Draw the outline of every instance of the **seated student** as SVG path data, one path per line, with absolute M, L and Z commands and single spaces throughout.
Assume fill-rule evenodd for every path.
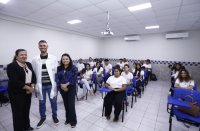
M 116 64 L 119 65 L 121 70 L 125 69 L 124 68 L 123 58 L 122 60 L 122 58 L 118 59 L 120 60 L 120 62 Z
M 122 76 L 126 79 L 126 88 L 127 92 L 131 90 L 132 90 L 133 86 L 132 85 L 133 74 L 129 72 L 129 65 L 127 64 L 124 65 L 125 72 L 122 72 L 121 75 Z M 127 105 L 129 105 L 128 99 L 127 95 L 126 97 Z
M 170 70 L 172 76 L 173 73 L 173 67 L 174 66 L 170 65 L 168 67 Z
M 103 66 L 103 70 L 105 70 L 106 74 L 104 77 L 104 81 L 106 82 L 108 78 L 112 75 L 112 66 L 113 65 L 109 64 L 109 60 L 107 59 L 103 60 L 105 61 L 105 65 Z
M 135 68 L 137 67 L 137 63 L 133 63 L 132 72 L 133 75 L 135 72 Z
M 104 62 L 102 58 L 101 57 L 99 61 L 101 65 L 101 67 L 103 67 L 105 63 Z
M 141 89 L 139 87 L 142 82 L 142 77 L 143 79 L 144 72 L 141 68 L 141 65 L 139 64 L 137 64 L 136 70 L 134 74 L 132 75 L 135 76 L 137 78 L 136 81 L 136 87 L 134 88 L 136 88 L 138 93 L 135 95 L 138 96 L 141 94 Z
M 150 78 L 150 82 L 152 77 L 151 67 L 152 69 L 150 62 L 149 58 L 148 60 L 147 58 L 145 66 L 145 70 L 147 71 L 146 78 L 148 84 L 149 76 Z
M 108 121 L 110 118 L 110 117 L 112 110 L 113 100 L 114 102 L 114 109 L 115 107 L 114 113 L 114 117 L 113 122 L 117 122 L 119 118 L 119 115 L 121 111 L 122 107 L 122 101 L 126 95 L 125 96 L 126 84 L 126 79 L 124 77 L 120 76 L 120 72 L 121 70 L 118 65 L 114 69 L 114 75 L 109 77 L 105 85 L 105 87 L 106 87 L 113 90 L 112 92 L 107 93 L 106 97 L 104 99 L 105 111 L 105 115 Z
M 93 62 L 91 57 L 89 57 L 89 62 L 91 70 L 93 67 L 95 67 L 95 63 Z
M 141 60 L 140 63 L 142 69 L 145 69 L 146 64 L 144 64 L 144 60 Z
M 126 58 L 123 59 L 124 65 L 129 63 L 127 62 Z
M 174 88 L 181 88 L 193 90 L 194 84 L 194 79 L 190 76 L 188 71 L 184 69 L 182 69 L 179 73 L 177 77 L 176 76 L 176 80 L 175 83 Z
M 76 66 L 78 70 L 78 75 L 80 75 L 82 71 L 83 68 L 84 70 L 85 66 L 82 62 L 82 61 L 81 57 L 79 60 L 79 64 L 78 62 Z
M 100 62 L 97 62 L 96 65 L 96 67 L 93 71 L 93 73 L 97 74 L 95 76 L 95 89 L 94 93 L 96 93 L 97 87 L 97 83 L 100 88 L 100 81 L 104 80 L 103 79 L 103 69 L 104 68 L 100 67 Z
M 175 78 L 174 79 L 178 76 L 180 70 L 181 64 L 180 63 L 176 63 L 176 67 L 174 71 L 174 74 L 171 76 Z
M 96 63 L 99 61 L 96 57 L 94 64 L 95 68 L 96 67 Z
M 82 71 L 80 76 L 83 78 L 80 80 L 80 84 L 84 85 L 83 86 L 83 96 L 78 100 L 83 100 L 86 94 L 86 91 L 89 90 L 91 96 L 94 96 L 94 94 L 93 94 L 89 85 L 91 81 L 93 73 L 91 69 L 90 71 L 90 64 L 87 63 L 85 66 L 86 66 Z

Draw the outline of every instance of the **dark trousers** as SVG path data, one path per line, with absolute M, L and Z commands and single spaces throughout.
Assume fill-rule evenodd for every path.
M 13 123 L 14 131 L 25 131 L 25 128 L 29 128 L 30 127 L 29 110 L 30 112 L 31 100 L 32 94 L 27 94 L 24 92 L 15 92 L 9 91 L 8 93 L 10 100 L 12 112 L 13 118 Z
M 110 115 L 112 111 L 112 107 L 113 101 L 114 99 L 114 106 L 115 110 L 114 111 L 115 119 L 118 120 L 120 112 L 121 112 L 122 106 L 122 101 L 126 96 L 124 91 L 120 92 L 117 92 L 113 91 L 109 93 L 108 92 L 105 98 L 104 99 L 105 112 L 105 116 L 110 116 Z
M 150 76 L 150 82 L 152 77 L 152 72 L 151 71 L 147 71 L 146 78 L 147 83 L 149 79 Z
M 136 83 L 136 87 L 135 87 L 137 90 L 138 94 L 141 94 L 141 91 L 140 86 L 142 82 L 140 81 L 142 80 L 138 80 Z
M 63 99 L 66 113 L 66 122 L 69 123 L 73 126 L 75 126 L 77 124 L 77 120 L 75 108 L 75 101 L 76 89 L 76 85 L 70 85 L 66 88 L 68 88 L 68 91 L 66 92 L 61 89 L 60 90 L 61 95 Z

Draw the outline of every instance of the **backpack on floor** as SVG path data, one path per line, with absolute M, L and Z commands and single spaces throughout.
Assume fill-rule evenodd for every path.
M 152 76 L 151 80 L 153 81 L 157 81 L 156 75 L 154 74 L 152 74 Z

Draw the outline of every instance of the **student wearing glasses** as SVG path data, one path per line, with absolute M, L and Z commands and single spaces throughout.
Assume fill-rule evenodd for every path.
M 12 63 L 10 63 L 7 67 L 7 74 L 9 79 L 8 90 L 8 94 L 10 99 L 11 107 L 13 118 L 13 123 L 14 131 L 18 131 L 33 130 L 33 129 L 30 124 L 30 119 L 29 117 L 31 102 L 32 93 L 34 92 L 34 88 L 36 83 L 36 77 L 31 64 L 32 63 L 26 62 L 27 58 L 27 54 L 26 50 L 22 49 L 17 49 L 19 50 L 16 50 L 14 58 Z

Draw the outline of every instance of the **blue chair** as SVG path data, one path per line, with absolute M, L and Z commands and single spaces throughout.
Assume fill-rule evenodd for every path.
M 136 77 L 134 75 L 133 78 L 132 83 L 134 88 L 135 88 L 135 92 L 136 92 L 136 88 L 134 87 L 136 87 Z M 142 82 L 140 85 L 140 89 L 142 86 Z M 136 94 L 135 95 L 135 103 L 136 101 Z M 140 97 L 141 99 L 141 95 L 140 93 Z M 142 79 L 143 81 L 143 78 Z M 142 92 L 142 89 L 141 90 Z
M 132 90 L 128 91 L 126 89 L 126 95 L 128 96 L 132 96 L 131 107 L 132 109 L 133 105 L 133 96 L 135 96 L 135 103 L 136 101 L 136 88 L 135 90 L 136 82 L 136 77 L 133 77 L 132 84 L 134 88 Z
M 197 86 L 195 82 L 193 89 L 193 90 L 197 91 Z M 173 90 L 176 88 L 172 87 L 170 88 Z
M 3 85 L 5 86 L 0 86 L 0 100 L 2 100 L 2 99 L 4 96 L 5 94 L 6 96 L 7 92 L 8 85 Z M 1 101 L 0 102 L 1 105 L 0 106 L 1 107 L 3 102 Z
M 89 84 L 90 88 L 92 88 L 93 89 L 93 93 L 94 92 L 93 84 L 95 80 L 95 74 L 93 72 L 92 79 L 91 81 L 93 82 Z M 80 87 L 83 86 L 82 84 L 78 83 L 78 84 Z M 87 99 L 88 89 L 86 95 L 86 101 Z M 82 79 L 82 78 L 83 77 L 79 78 Z M 77 91 L 78 91 L 78 90 L 77 89 Z
M 180 88 L 176 88 L 175 90 L 174 88 L 174 97 L 168 96 L 168 100 L 167 109 L 168 113 L 170 113 L 169 122 L 170 123 L 169 127 L 169 131 L 171 131 L 172 123 L 172 116 L 176 116 L 177 120 L 177 121 L 185 123 L 199 127 L 200 125 L 200 114 L 198 117 L 194 117 L 181 111 L 176 107 L 174 106 L 178 106 L 187 108 L 191 108 L 191 106 L 186 102 L 178 100 L 178 99 L 182 99 L 187 95 L 191 96 L 192 97 L 194 102 L 199 103 L 200 103 L 200 92 L 192 90 L 184 89 Z M 191 98 L 186 98 L 187 101 L 191 101 Z M 169 107 L 169 104 L 172 105 L 170 109 Z M 198 106 L 200 107 L 199 104 Z M 200 131 L 200 129 L 198 130 Z

